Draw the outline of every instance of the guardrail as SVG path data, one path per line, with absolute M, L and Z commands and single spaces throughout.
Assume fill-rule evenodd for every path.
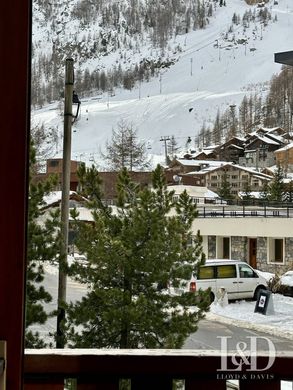
M 293 207 L 274 208 L 265 206 L 261 207 L 241 206 L 222 206 L 214 207 L 208 206 L 210 207 L 198 207 L 198 217 L 201 218 L 229 217 L 237 218 L 254 217 L 270 218 L 274 217 L 283 218 L 293 218 Z
M 245 355 L 244 364 L 241 364 L 241 357 L 234 353 L 224 354 L 219 351 L 183 350 L 78 350 L 26 350 L 24 364 L 24 390 L 59 390 L 64 389 L 91 390 L 95 389 L 110 390 L 172 390 L 176 389 L 185 390 L 223 390 L 227 388 L 227 381 L 233 379 L 239 380 L 238 388 L 242 390 L 281 390 L 281 379 L 292 381 L 293 377 L 292 365 L 293 361 L 293 356 L 276 356 L 271 363 L 268 353 L 258 354 L 257 357 Z

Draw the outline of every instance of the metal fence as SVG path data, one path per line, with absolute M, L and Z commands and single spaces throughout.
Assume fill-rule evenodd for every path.
M 198 207 L 198 218 L 215 218 L 224 217 L 241 218 L 254 217 L 270 218 L 274 217 L 283 218 L 289 218 L 293 217 L 293 209 L 292 205 L 284 207 L 269 207 L 265 205 L 263 207 L 259 206 L 255 206 L 247 205 L 240 206 L 224 205 L 226 206 L 204 207 Z

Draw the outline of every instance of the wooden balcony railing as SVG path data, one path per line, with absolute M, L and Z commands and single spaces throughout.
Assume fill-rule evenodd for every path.
M 24 367 L 24 390 L 58 390 L 65 389 L 92 390 L 96 389 L 107 390 L 129 389 L 134 390 L 170 390 L 174 389 L 197 390 L 223 390 L 227 388 L 227 380 L 232 379 L 239 380 L 239 390 L 281 390 L 281 380 L 293 381 L 293 354 L 277 355 L 270 368 L 268 363 L 269 359 L 267 353 L 259 354 L 253 364 L 247 364 L 248 359 L 242 367 L 238 366 L 241 357 L 234 354 L 224 354 L 218 351 L 180 350 L 80 350 L 27 350 L 25 354 Z M 178 387 L 173 387 L 176 382 Z M 226 367 L 225 371 L 220 369 Z

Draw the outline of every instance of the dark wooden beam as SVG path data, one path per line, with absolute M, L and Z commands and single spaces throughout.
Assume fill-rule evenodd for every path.
M 286 51 L 288 52 L 283 52 L 275 53 L 275 62 L 278 63 L 284 64 L 286 65 L 293 66 L 293 51 Z
M 23 357 L 24 292 L 26 233 L 27 176 L 27 156 L 28 134 L 30 115 L 30 98 L 29 94 L 30 76 L 31 5 L 31 0 L 10 0 L 1 2 L 0 29 L 0 49 L 1 57 L 0 66 L 1 90 L 0 95 L 1 131 L 0 154 L 1 189 L 0 194 L 0 248 L 1 252 L 0 265 L 0 340 L 7 340 L 7 369 L 6 373 L 7 389 L 13 389 L 17 390 L 22 388 Z

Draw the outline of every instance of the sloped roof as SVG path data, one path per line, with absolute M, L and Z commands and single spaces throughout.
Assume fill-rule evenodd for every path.
M 290 143 L 286 145 L 281 148 L 276 150 L 275 153 L 289 150 L 289 149 L 293 148 L 293 142 L 291 143 Z
M 43 197 L 44 204 L 44 208 L 45 208 L 56 205 L 60 203 L 62 198 L 62 191 L 53 191 Z M 87 199 L 78 194 L 74 191 L 70 191 L 70 196 L 69 194 L 70 200 L 75 200 L 81 202 L 87 201 L 85 200 Z
M 185 191 L 186 189 L 186 191 L 190 197 L 207 198 L 219 198 L 218 194 L 210 190 L 206 187 L 198 186 L 184 185 L 178 184 L 180 185 L 171 185 L 167 187 L 168 191 L 174 191 L 175 195 L 179 195 Z
M 177 162 L 180 164 L 184 166 L 193 166 L 206 165 L 206 164 L 210 165 L 214 167 L 216 166 L 220 166 L 227 163 L 226 161 L 210 160 L 197 160 L 179 159 L 175 159 L 177 160 L 173 160 L 171 165 L 175 165 L 173 164 Z
M 262 179 L 271 179 L 271 176 L 268 175 L 258 171 L 252 168 L 250 168 L 235 164 L 228 162 L 227 163 L 220 165 L 222 166 L 212 167 L 207 167 L 197 172 L 190 172 L 185 175 L 204 175 L 209 172 L 213 172 L 225 167 L 230 166 L 237 169 L 244 171 L 258 177 Z

